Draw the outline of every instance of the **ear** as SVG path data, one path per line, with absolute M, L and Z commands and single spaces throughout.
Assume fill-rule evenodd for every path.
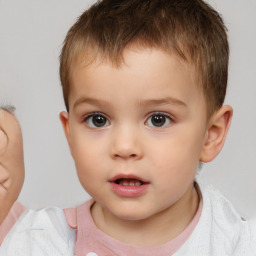
M 66 138 L 69 145 L 69 147 L 72 155 L 71 144 L 71 138 L 70 131 L 69 120 L 69 116 L 68 112 L 62 111 L 59 115 L 63 128 L 65 135 Z
M 212 160 L 218 155 L 222 148 L 224 144 L 227 134 L 231 121 L 233 113 L 232 107 L 228 106 L 222 106 L 218 111 L 214 113 L 211 119 L 210 119 L 203 147 L 200 157 L 200 161 L 203 162 L 208 162 Z

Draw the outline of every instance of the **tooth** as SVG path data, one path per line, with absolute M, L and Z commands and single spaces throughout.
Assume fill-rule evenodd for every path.
M 142 185 L 142 182 L 138 180 L 127 180 L 123 179 L 125 180 L 120 180 L 116 183 L 123 186 L 138 186 Z

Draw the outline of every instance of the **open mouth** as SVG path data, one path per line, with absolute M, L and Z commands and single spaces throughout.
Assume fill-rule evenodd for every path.
M 142 195 L 148 190 L 148 186 L 151 183 L 137 176 L 131 175 L 121 174 L 112 178 L 110 181 L 113 192 L 122 197 L 137 197 Z
M 114 183 L 119 185 L 126 186 L 140 186 L 144 184 L 144 182 L 140 180 L 134 179 L 121 178 L 116 180 L 115 179 Z

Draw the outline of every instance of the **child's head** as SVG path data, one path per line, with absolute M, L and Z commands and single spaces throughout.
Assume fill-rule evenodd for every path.
M 66 107 L 69 109 L 69 93 L 72 86 L 70 82 L 70 78 L 74 64 L 83 61 L 85 66 L 97 60 L 108 59 L 115 65 L 118 66 L 124 61 L 123 56 L 124 50 L 131 46 L 137 48 L 157 48 L 171 54 L 175 54 L 185 61 L 193 65 L 195 69 L 198 80 L 198 88 L 202 89 L 204 95 L 207 103 L 207 112 L 210 115 L 222 105 L 225 97 L 227 81 L 229 49 L 225 27 L 221 18 L 218 13 L 205 3 L 199 0 L 160 0 L 133 0 L 129 1 L 111 0 L 99 1 L 88 10 L 84 12 L 70 30 L 66 38 L 60 59 L 60 73 Z
M 154 216 L 164 222 L 172 216 L 172 223 L 179 223 L 179 228 L 184 228 L 195 212 L 198 200 L 193 184 L 195 174 L 199 161 L 209 162 L 218 154 L 223 145 L 233 110 L 227 106 L 222 106 L 226 88 L 228 56 L 228 45 L 224 26 L 218 14 L 201 1 L 186 0 L 182 1 L 160 0 L 106 0 L 98 3 L 84 13 L 68 33 L 61 56 L 60 74 L 68 113 L 64 112 L 60 115 L 81 184 L 95 200 L 93 215 L 95 222 L 101 226 L 98 216 L 103 216 L 109 227 L 114 228 L 119 220 L 152 220 Z

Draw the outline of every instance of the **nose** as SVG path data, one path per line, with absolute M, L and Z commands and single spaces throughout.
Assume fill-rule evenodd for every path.
M 111 146 L 111 157 L 115 159 L 132 159 L 136 160 L 141 159 L 143 155 L 142 144 L 141 136 L 139 131 L 133 128 L 125 127 L 121 127 L 119 128 L 114 130 L 112 135 Z

